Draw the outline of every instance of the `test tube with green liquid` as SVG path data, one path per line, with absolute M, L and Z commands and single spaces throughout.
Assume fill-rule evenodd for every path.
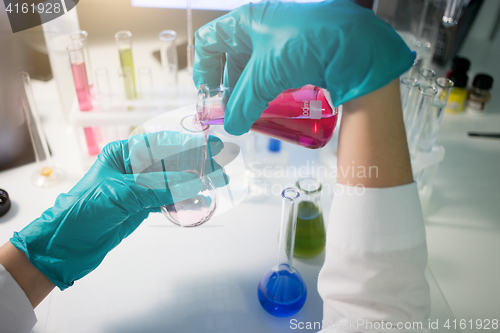
M 120 63 L 122 70 L 125 70 L 125 68 L 129 68 L 131 72 L 132 78 L 132 85 L 127 84 L 127 82 L 124 82 L 126 93 L 127 99 L 137 99 L 137 92 L 135 80 L 135 74 L 133 61 L 132 48 L 132 33 L 129 31 L 120 31 L 115 34 L 115 37 L 119 53 Z

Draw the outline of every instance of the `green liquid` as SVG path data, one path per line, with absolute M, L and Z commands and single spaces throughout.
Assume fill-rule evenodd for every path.
M 323 217 L 322 214 L 318 208 L 313 202 L 307 201 L 301 201 L 298 206 L 297 220 L 294 250 L 294 256 L 305 258 L 313 257 L 319 254 L 324 250 L 326 241 L 326 236 Z
M 136 99 L 137 97 L 136 91 L 135 74 L 133 61 L 132 52 L 131 48 L 126 47 L 128 48 L 121 48 L 119 49 L 119 53 L 120 61 L 122 69 L 128 67 L 130 68 L 132 77 L 132 81 L 133 85 L 128 85 L 126 81 L 125 83 L 125 90 L 126 98 L 130 100 L 131 99 Z

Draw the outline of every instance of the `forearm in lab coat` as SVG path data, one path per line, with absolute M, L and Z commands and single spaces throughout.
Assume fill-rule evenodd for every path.
M 411 327 L 410 332 L 427 332 L 427 321 L 430 311 L 430 300 L 429 289 L 424 273 L 427 261 L 427 253 L 423 220 L 416 183 L 385 188 L 359 188 L 343 185 L 336 185 L 328 226 L 325 264 L 320 272 L 318 284 L 319 292 L 324 301 L 323 332 L 395 332 L 397 328 Z

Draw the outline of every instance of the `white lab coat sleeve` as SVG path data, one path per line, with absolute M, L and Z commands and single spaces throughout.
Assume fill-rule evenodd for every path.
M 26 333 L 30 331 L 37 321 L 34 310 L 28 298 L 22 289 L 6 269 L 0 264 L 0 333 Z
M 323 324 L 321 333 L 340 332 L 397 332 L 399 328 L 411 327 L 407 332 L 428 332 L 428 317 L 430 313 L 430 297 L 429 286 L 424 275 L 427 262 L 426 236 L 416 183 L 387 188 L 363 188 L 336 184 L 328 224 L 325 263 L 320 272 L 318 282 L 318 289 L 324 303 Z

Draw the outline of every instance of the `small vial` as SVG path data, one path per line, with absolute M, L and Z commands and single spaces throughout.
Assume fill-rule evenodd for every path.
M 468 99 L 466 103 L 466 112 L 473 114 L 485 114 L 487 105 L 491 98 L 491 95 L 489 91 L 491 89 L 493 82 L 493 78 L 486 74 L 478 74 L 474 79 L 473 83 L 473 87 L 469 90 L 468 95 Z
M 447 104 L 445 110 L 445 112 L 453 114 L 457 114 L 463 112 L 467 98 L 468 93 L 466 89 L 468 77 L 465 73 L 460 73 L 458 74 L 452 73 L 449 78 L 454 84 L 451 90 Z

